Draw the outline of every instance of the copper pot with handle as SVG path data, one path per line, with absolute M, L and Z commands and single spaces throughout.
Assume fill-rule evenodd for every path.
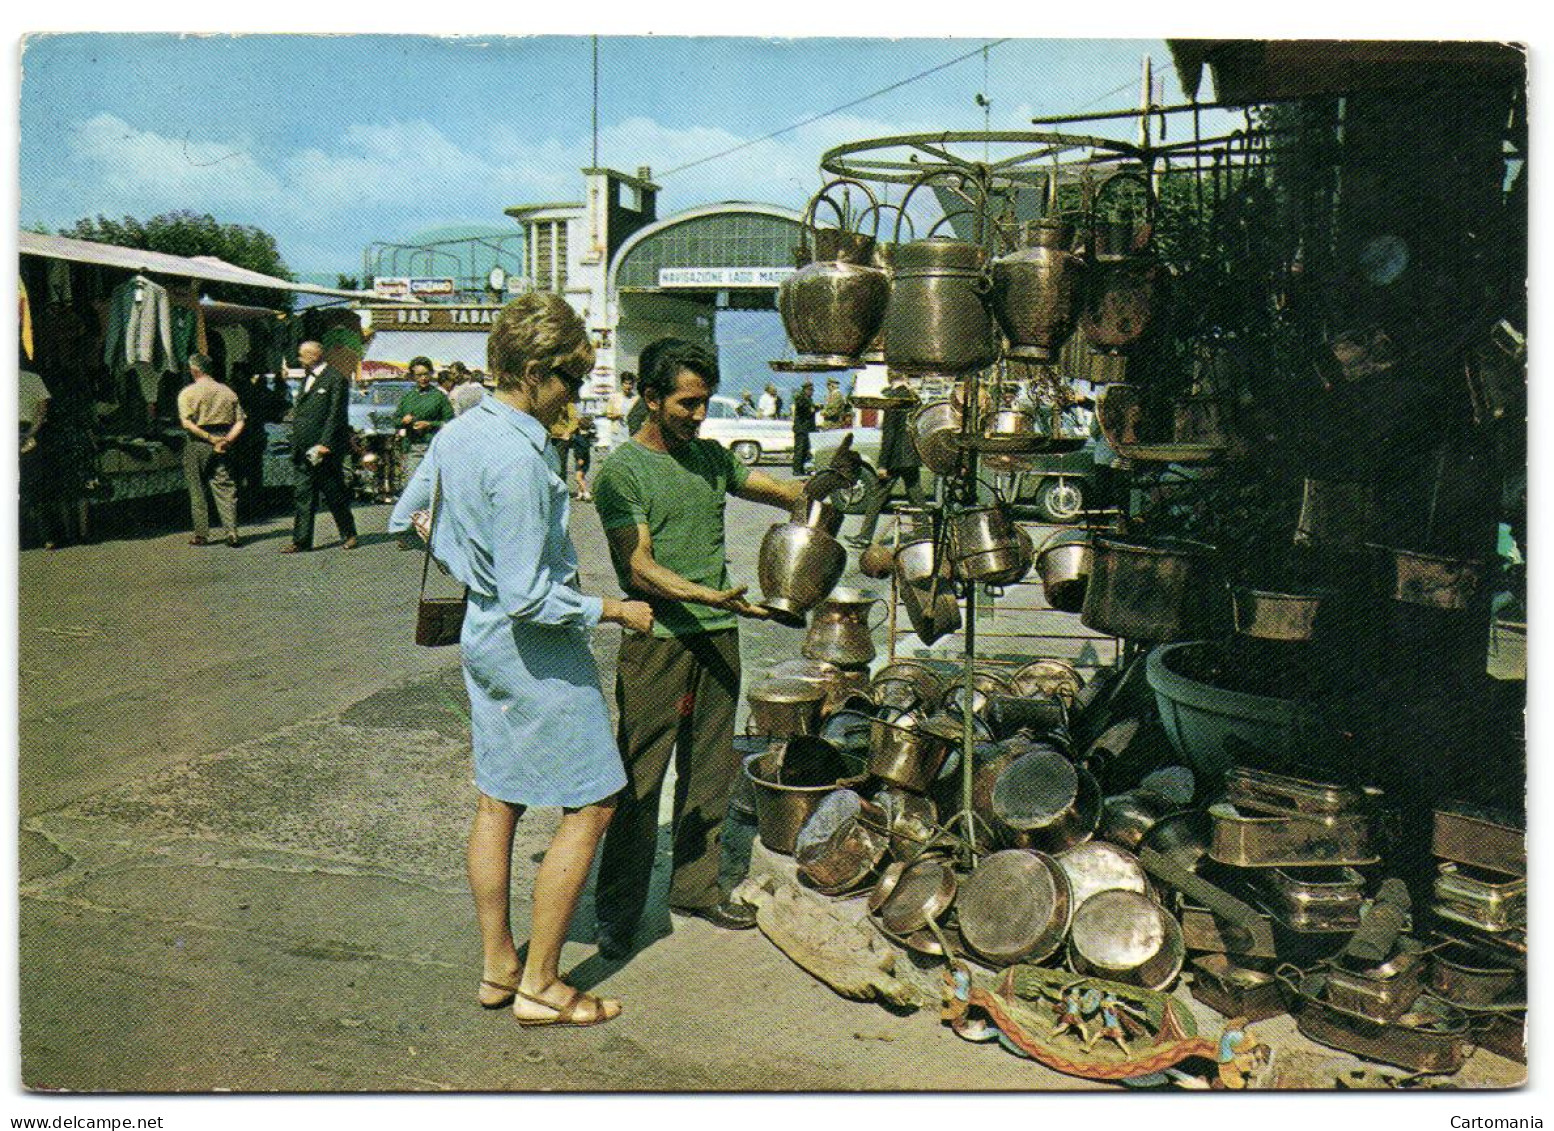
M 815 366 L 846 367 L 856 362 L 877 335 L 884 319 L 890 291 L 889 275 L 874 262 L 880 205 L 867 186 L 844 178 L 829 182 L 808 202 L 802 227 L 800 258 L 808 260 L 780 284 L 777 304 L 786 331 L 802 362 Z M 872 204 L 862 215 L 874 214 L 873 231 L 869 236 L 849 229 L 845 211 L 829 194 L 840 186 L 859 189 Z M 840 228 L 822 230 L 815 226 L 816 210 L 823 202 L 836 213 Z
M 922 239 L 900 244 L 900 220 L 914 191 L 936 176 L 932 174 L 915 182 L 901 202 L 892 260 L 891 285 L 883 329 L 885 361 L 890 368 L 907 373 L 965 374 L 985 367 L 997 359 L 998 347 L 993 318 L 986 298 L 991 287 L 986 251 L 977 243 L 934 234 L 938 224 Z M 958 212 L 941 219 L 941 225 Z
M 1024 247 L 993 262 L 991 302 L 995 316 L 1008 339 L 1007 357 L 1042 363 L 1050 363 L 1075 327 L 1085 268 L 1083 257 L 1073 251 L 1074 227 L 1054 218 L 1031 221 L 1024 229 Z

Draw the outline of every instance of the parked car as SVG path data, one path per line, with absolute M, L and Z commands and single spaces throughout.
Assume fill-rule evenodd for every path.
M 398 428 L 398 419 L 395 409 L 400 399 L 408 392 L 416 388 L 415 382 L 410 380 L 380 380 L 370 383 L 365 390 L 351 387 L 348 404 L 348 415 L 350 427 L 363 437 L 374 435 L 392 435 Z
M 702 437 L 715 440 L 728 448 L 741 463 L 751 467 L 762 462 L 778 462 L 791 460 L 794 447 L 791 421 L 741 416 L 737 413 L 738 402 L 732 397 L 713 395 L 708 404 L 706 418 L 699 431 Z

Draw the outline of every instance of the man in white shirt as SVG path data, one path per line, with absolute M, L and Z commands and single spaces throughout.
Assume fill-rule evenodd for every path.
M 758 400 L 757 409 L 757 416 L 762 419 L 774 419 L 778 417 L 781 403 L 774 385 L 768 384 Z

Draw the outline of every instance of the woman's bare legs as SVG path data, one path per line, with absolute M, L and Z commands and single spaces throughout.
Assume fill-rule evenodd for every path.
M 467 854 L 467 872 L 475 905 L 483 952 L 482 980 L 498 987 L 517 987 L 521 966 L 511 931 L 510 914 L 511 858 L 515 829 L 525 808 L 480 794 L 470 832 Z M 482 1005 L 503 1004 L 511 995 L 483 984 L 478 993 Z
M 566 810 L 536 875 L 530 943 L 519 986 L 521 993 L 535 1000 L 527 1003 L 521 996 L 512 1008 L 520 1019 L 544 1020 L 551 1017 L 571 1000 L 576 992 L 560 981 L 559 964 L 561 950 L 599 843 L 614 813 L 614 799 L 575 809 Z M 576 1008 L 579 1020 L 615 1017 L 620 1011 L 620 1003 L 610 999 L 593 999 L 597 1004 L 580 1003 Z

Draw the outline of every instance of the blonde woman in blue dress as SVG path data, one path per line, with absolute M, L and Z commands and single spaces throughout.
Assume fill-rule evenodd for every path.
M 442 428 L 392 514 L 390 530 L 420 528 L 415 515 L 437 503 L 431 529 L 433 554 L 470 592 L 460 652 L 471 708 L 477 806 L 468 844 L 468 872 L 484 951 L 478 1003 L 491 1010 L 509 1005 L 521 1025 L 592 1025 L 618 1016 L 620 1002 L 583 993 L 561 981 L 558 958 L 597 847 L 614 812 L 614 797 L 626 781 L 589 643 L 589 632 L 603 620 L 640 633 L 651 630 L 652 614 L 647 603 L 589 596 L 578 591 L 578 561 L 568 533 L 569 500 L 546 431 L 576 399 L 595 359 L 585 328 L 561 297 L 534 292 L 509 303 L 495 321 L 488 343 L 489 370 L 497 376 L 496 392 Z M 532 923 L 526 959 L 521 962 L 510 924 L 511 855 L 517 821 L 529 806 L 560 807 L 564 815 L 535 877 Z

